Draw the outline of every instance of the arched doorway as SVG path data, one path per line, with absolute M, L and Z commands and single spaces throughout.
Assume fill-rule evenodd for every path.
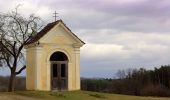
M 54 90 L 60 90 L 58 91 L 63 90 L 67 90 L 68 86 L 68 57 L 62 52 L 55 52 L 51 55 L 50 59 L 51 65 L 51 89 Z

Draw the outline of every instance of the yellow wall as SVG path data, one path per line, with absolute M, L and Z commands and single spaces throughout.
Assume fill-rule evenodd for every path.
M 27 49 L 26 53 L 27 57 L 26 55 L 27 62 L 25 63 L 28 65 L 25 65 L 30 67 L 26 67 L 27 72 L 26 77 L 27 75 L 26 82 L 26 86 L 27 88 L 32 90 L 32 88 L 33 90 L 35 86 L 34 82 L 35 84 L 35 76 L 34 78 L 35 74 L 35 69 L 32 67 L 30 66 L 35 66 L 34 63 L 35 65 L 35 60 L 33 56 L 34 54 L 35 56 L 34 51 L 32 48 L 29 48 L 29 50 Z
M 51 90 L 51 65 L 49 60 L 51 55 L 55 52 L 58 51 L 60 51 L 66 54 L 69 60 L 68 67 L 68 90 L 76 90 L 80 89 L 80 56 L 80 46 L 82 46 L 79 41 L 69 33 L 69 32 L 64 26 L 63 28 L 63 24 L 58 24 L 52 29 L 44 36 L 39 40 L 40 45 L 36 44 L 36 43 L 25 46 L 26 50 L 26 67 L 27 65 L 26 88 L 29 90 L 47 90 L 47 91 Z

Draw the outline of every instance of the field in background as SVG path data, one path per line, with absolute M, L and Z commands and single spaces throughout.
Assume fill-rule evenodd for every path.
M 95 92 L 81 91 L 62 92 L 50 92 L 34 91 L 19 91 L 11 93 L 5 92 L 1 92 L 0 95 L 0 100 L 170 100 L 170 98 L 164 98 L 148 97 L 141 97 L 135 96 L 119 95 L 115 94 L 99 93 Z

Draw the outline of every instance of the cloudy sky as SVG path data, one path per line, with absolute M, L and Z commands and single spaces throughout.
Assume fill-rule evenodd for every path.
M 134 68 L 138 68 L 143 67 L 148 69 L 152 69 L 161 65 L 165 65 L 170 64 L 170 5 L 170 0 L 0 0 L 0 12 L 8 12 L 15 8 L 18 3 L 22 5 L 19 10 L 24 16 L 27 16 L 34 12 L 36 16 L 40 16 L 45 23 L 48 23 L 54 21 L 53 14 L 55 10 L 60 14 L 58 19 L 62 19 L 70 29 L 84 41 L 87 42 L 85 46 L 81 48 L 81 77 L 114 77 L 115 72 L 120 69 Z M 3 74 L 6 73 L 4 70 Z

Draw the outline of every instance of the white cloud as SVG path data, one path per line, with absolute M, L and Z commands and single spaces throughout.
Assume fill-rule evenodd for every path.
M 90 77 L 94 76 L 93 71 L 95 71 L 95 68 L 102 74 L 101 76 L 105 74 L 101 72 L 104 70 L 108 70 L 109 75 L 115 71 L 119 69 L 136 68 L 143 67 L 147 69 L 150 69 L 154 67 L 157 67 L 161 65 L 170 64 L 170 59 L 169 61 L 170 56 L 169 53 L 170 49 L 169 44 L 170 46 L 170 34 L 166 34 L 150 33 L 151 34 L 143 33 L 136 33 L 138 32 L 131 33 L 125 32 L 114 34 L 114 30 L 112 34 L 110 29 L 110 31 L 106 31 L 102 30 L 96 31 L 93 30 L 90 36 L 85 36 L 88 37 L 92 36 L 93 37 L 89 38 L 84 39 L 90 42 L 84 46 L 81 51 L 81 56 L 82 62 L 81 66 L 83 67 L 82 70 L 83 75 L 86 76 L 86 75 Z M 91 74 L 92 75 L 88 75 L 84 72 L 90 72 Z M 85 30 L 80 32 L 85 32 L 86 34 Z
M 125 58 L 128 57 L 128 52 L 125 52 L 127 51 L 122 49 L 124 48 L 120 45 L 108 44 L 94 44 L 88 43 L 90 44 L 86 44 L 81 50 L 82 50 L 81 54 L 82 52 L 83 57 L 88 58 L 95 59 L 102 58 L 106 60 L 106 58 L 112 58 L 112 56 Z

